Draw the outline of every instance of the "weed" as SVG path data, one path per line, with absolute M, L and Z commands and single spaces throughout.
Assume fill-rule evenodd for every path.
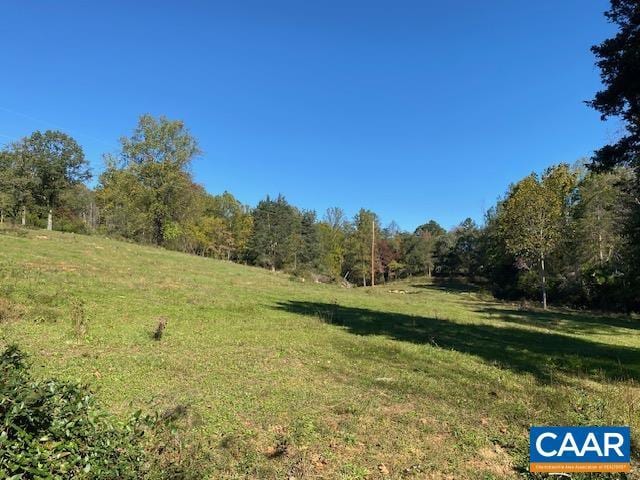
M 14 303 L 4 298 L 0 298 L 0 324 L 9 322 L 20 319 L 22 315 L 22 310 Z
M 152 338 L 157 341 L 161 340 L 167 325 L 167 319 L 164 317 L 159 317 L 156 327 L 152 335 Z
M 275 458 L 280 457 L 287 454 L 290 446 L 288 438 L 280 434 L 277 438 L 275 446 L 270 449 L 267 454 L 269 458 Z
M 75 335 L 77 338 L 81 338 L 87 334 L 88 322 L 88 318 L 85 301 L 77 297 L 72 297 L 70 300 L 70 316 Z

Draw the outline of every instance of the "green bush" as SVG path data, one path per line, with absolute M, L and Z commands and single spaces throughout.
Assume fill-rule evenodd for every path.
M 134 479 L 144 477 L 147 464 L 143 444 L 146 420 L 137 414 L 127 422 L 116 422 L 96 406 L 93 396 L 85 386 L 76 383 L 52 379 L 35 381 L 30 375 L 24 354 L 15 346 L 9 346 L 0 356 L 0 478 L 19 479 L 66 479 L 70 478 L 93 479 Z

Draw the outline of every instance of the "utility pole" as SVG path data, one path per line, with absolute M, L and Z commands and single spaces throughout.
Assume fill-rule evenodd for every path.
M 371 286 L 375 286 L 375 272 L 374 268 L 375 264 L 374 260 L 375 244 L 375 219 L 372 219 L 372 230 L 371 251 Z

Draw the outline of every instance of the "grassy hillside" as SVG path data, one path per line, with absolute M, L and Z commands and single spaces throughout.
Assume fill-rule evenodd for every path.
M 640 428 L 640 321 L 627 317 L 612 317 L 565 311 L 534 312 L 497 302 L 470 289 L 441 286 L 418 279 L 372 289 L 347 289 L 290 279 L 289 275 L 94 237 L 36 231 L 0 230 L 0 343 L 16 342 L 30 353 L 38 374 L 78 379 L 93 385 L 105 406 L 118 415 L 139 409 L 186 411 L 177 440 L 184 443 L 183 459 L 210 469 L 212 478 L 446 478 L 511 478 L 527 467 L 529 424 L 631 424 L 637 450 Z M 165 318 L 168 325 L 160 342 L 151 338 L 159 318 Z

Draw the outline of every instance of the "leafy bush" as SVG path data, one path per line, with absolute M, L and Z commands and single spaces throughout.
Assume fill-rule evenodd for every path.
M 93 396 L 85 386 L 76 383 L 52 379 L 40 380 L 31 379 L 24 354 L 15 346 L 9 346 L 0 356 L 0 478 L 19 479 L 65 479 L 69 478 L 104 479 L 134 479 L 144 477 L 147 466 L 142 438 L 144 434 L 146 419 L 137 414 L 127 422 L 116 422 L 96 406 Z

